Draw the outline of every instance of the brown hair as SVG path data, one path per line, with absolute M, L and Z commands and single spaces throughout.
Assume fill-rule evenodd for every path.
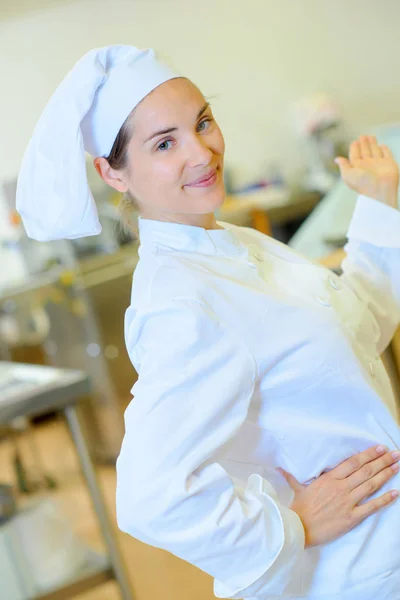
M 128 147 L 132 134 L 132 128 L 129 121 L 133 111 L 132 111 L 121 127 L 118 133 L 111 150 L 109 156 L 105 157 L 112 169 L 119 170 L 126 169 L 128 166 Z M 131 232 L 135 229 L 133 215 L 137 208 L 137 204 L 129 191 L 123 195 L 118 207 L 121 217 L 122 225 Z

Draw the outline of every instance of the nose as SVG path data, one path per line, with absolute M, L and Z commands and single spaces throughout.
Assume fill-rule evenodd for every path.
M 187 142 L 187 166 L 191 168 L 195 168 L 201 166 L 205 166 L 209 165 L 212 160 L 213 152 L 204 136 L 193 136 Z

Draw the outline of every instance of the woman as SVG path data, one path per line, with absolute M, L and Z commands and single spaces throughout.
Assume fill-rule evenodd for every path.
M 96 169 L 107 184 L 133 199 L 139 212 L 140 260 L 134 275 L 132 301 L 126 315 L 126 347 L 139 376 L 125 417 L 126 433 L 117 465 L 117 511 L 119 527 L 142 541 L 170 551 L 215 577 L 215 595 L 222 598 L 345 600 L 400 599 L 399 505 L 394 502 L 399 484 L 398 466 L 400 435 L 390 383 L 380 358 L 400 321 L 400 215 L 397 206 L 398 170 L 389 150 L 366 136 L 352 144 L 349 159 L 337 159 L 344 180 L 361 195 L 350 228 L 341 278 L 278 242 L 250 229 L 216 222 L 214 213 L 224 202 L 223 170 L 224 140 L 209 106 L 196 86 L 160 63 L 151 52 L 119 45 L 91 51 L 77 64 L 52 97 L 34 133 L 21 168 L 17 200 L 28 234 L 40 240 L 99 233 L 97 216 L 84 172 L 84 148 L 93 156 Z

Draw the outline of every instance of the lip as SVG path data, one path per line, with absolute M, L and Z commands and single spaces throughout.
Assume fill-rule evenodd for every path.
M 214 184 L 217 176 L 217 169 L 213 169 L 206 174 L 190 183 L 186 184 L 187 187 L 206 187 Z

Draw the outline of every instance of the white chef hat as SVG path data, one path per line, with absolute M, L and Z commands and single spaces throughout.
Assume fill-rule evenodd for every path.
M 70 239 L 99 234 L 101 228 L 95 203 L 88 184 L 86 171 L 85 150 L 93 157 L 108 156 L 122 124 L 137 104 L 161 83 L 180 76 L 158 60 L 153 50 L 140 50 L 132 46 L 114 45 L 90 51 L 79 61 L 61 83 L 49 101 L 37 124 L 24 156 L 18 178 L 16 204 L 28 236 L 39 241 L 47 241 L 66 238 Z

